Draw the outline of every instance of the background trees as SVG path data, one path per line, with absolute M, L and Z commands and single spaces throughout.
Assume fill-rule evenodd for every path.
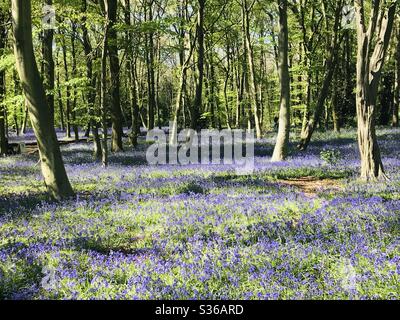
M 166 127 L 172 120 L 174 132 L 183 127 L 202 128 L 253 128 L 259 137 L 280 127 L 274 159 L 283 160 L 288 153 L 289 127 L 300 149 L 305 150 L 316 130 L 331 130 L 340 131 L 341 127 L 357 125 L 355 90 L 360 72 L 356 70 L 357 61 L 379 61 L 371 70 L 376 72 L 371 89 L 366 87 L 361 91 L 377 91 L 373 95 L 373 118 L 378 117 L 381 125 L 398 125 L 399 85 L 399 28 L 395 27 L 394 37 L 389 33 L 395 14 L 395 2 L 371 0 L 355 3 L 357 7 L 366 6 L 365 20 L 370 20 L 369 8 L 382 8 L 390 6 L 390 11 L 378 11 L 376 22 L 373 18 L 370 35 L 366 35 L 369 53 L 358 52 L 365 24 L 353 21 L 354 5 L 347 1 L 298 0 L 278 1 L 236 0 L 132 0 L 128 1 L 104 0 L 32 0 L 33 41 L 48 104 L 56 127 L 66 131 L 66 136 L 76 140 L 85 136 L 93 140 L 95 159 L 101 156 L 100 134 L 107 138 L 106 128 L 111 127 L 111 152 L 123 151 L 123 127 L 129 127 L 130 144 L 135 146 L 141 128 Z M 20 84 L 15 72 L 6 14 L 2 19 L 0 72 L 5 86 L 1 89 L 0 130 L 1 153 L 6 153 L 7 133 L 11 130 L 19 134 L 30 122 Z M 55 6 L 57 21 L 55 28 L 45 28 L 42 22 L 44 4 Z M 282 4 L 287 4 L 287 46 L 282 39 Z M 373 123 L 367 127 L 373 141 Z M 373 56 L 374 38 L 379 42 Z M 353 32 L 357 25 L 361 38 Z M 390 13 L 390 19 L 383 13 Z

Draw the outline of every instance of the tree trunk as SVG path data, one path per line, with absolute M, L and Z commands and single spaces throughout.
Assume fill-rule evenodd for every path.
M 64 35 L 63 36 L 62 45 L 63 59 L 65 76 L 66 88 L 66 124 L 67 130 L 66 134 L 68 138 L 71 138 L 71 96 L 70 87 L 68 83 L 69 81 L 69 74 L 67 56 L 67 50 Z
M 365 25 L 364 12 L 364 3 L 360 0 L 355 0 L 357 27 L 357 40 L 358 44 L 357 57 L 357 77 L 356 100 L 358 127 L 358 140 L 361 158 L 361 178 L 365 180 L 375 180 L 379 178 L 386 178 L 375 131 L 376 105 L 378 87 L 384 62 L 389 44 L 392 31 L 396 8 L 396 3 L 394 2 L 388 6 L 388 9 L 379 7 L 386 5 L 375 2 L 372 10 L 369 27 Z M 372 47 L 373 42 L 376 44 Z
M 26 98 L 24 100 L 24 107 L 25 105 L 24 112 L 24 116 L 22 126 L 22 134 L 25 134 L 26 132 L 28 119 L 29 117 L 28 104 Z
M 131 114 L 131 127 L 130 142 L 133 147 L 137 147 L 138 130 L 139 116 L 137 91 L 136 82 L 136 70 L 135 72 L 136 64 L 136 60 L 134 56 L 134 50 L 132 49 L 133 45 L 134 47 L 133 38 L 130 31 L 127 31 L 126 36 L 126 40 L 128 48 L 127 51 L 127 75 L 129 87 L 129 94 Z M 131 25 L 131 21 L 130 0 L 125 0 L 125 22 L 127 26 Z
M 107 13 L 107 19 L 104 30 L 104 35 L 102 51 L 101 58 L 101 69 L 100 102 L 102 118 L 102 125 L 103 135 L 101 144 L 102 148 L 102 161 L 103 167 L 108 167 L 108 132 L 107 115 L 108 113 L 106 100 L 107 92 L 107 58 L 108 48 L 109 34 L 111 23 Z M 104 1 L 106 13 L 108 12 L 108 0 Z
M 0 71 L 0 155 L 6 155 L 7 153 L 8 148 L 8 144 L 6 136 L 6 123 L 5 119 L 6 115 L 4 106 L 3 102 L 5 94 L 5 73 L 4 71 Z
M 77 92 L 75 83 L 72 87 L 73 91 L 72 108 L 71 112 L 72 112 L 73 129 L 74 133 L 74 138 L 77 143 L 79 140 L 79 130 L 77 122 Z M 77 77 L 76 76 L 76 69 L 77 65 L 76 58 L 76 45 L 75 47 L 76 27 L 75 22 L 72 22 L 71 46 L 72 52 L 71 51 L 72 57 L 72 68 L 71 73 L 73 78 Z
M 397 31 L 396 33 L 397 39 L 396 60 L 395 81 L 394 103 L 393 113 L 392 118 L 392 126 L 394 127 L 398 127 L 399 125 L 399 117 L 400 95 L 400 23 L 398 23 Z
M 194 47 L 194 43 L 191 43 L 189 38 L 190 47 L 188 55 L 185 60 L 184 42 L 182 43 L 183 49 L 181 53 L 182 64 L 179 84 L 178 91 L 175 104 L 174 116 L 171 130 L 169 134 L 169 141 L 170 145 L 176 145 L 178 141 L 177 142 L 178 126 L 178 120 L 179 114 L 182 108 L 184 91 L 185 91 L 186 79 L 187 70 L 189 69 L 189 64 L 193 53 Z
M 288 63 L 288 32 L 287 9 L 287 0 L 278 0 L 279 10 L 279 23 L 280 27 L 279 46 L 279 69 L 281 92 L 280 105 L 279 128 L 277 140 L 272 158 L 273 163 L 285 160 L 288 154 L 288 149 L 290 130 L 290 77 Z
M 155 123 L 155 114 L 157 102 L 156 103 L 155 82 L 155 67 L 154 58 L 155 54 L 154 50 L 154 32 L 150 31 L 146 36 L 146 56 L 147 78 L 147 84 L 148 106 L 148 119 L 147 126 L 149 130 L 153 130 Z M 147 22 L 153 22 L 153 8 L 154 2 L 151 0 L 146 0 L 147 2 L 145 9 L 146 17 Z
M 6 135 L 6 127 L 5 114 L 5 110 L 3 102 L 5 95 L 5 70 L 0 70 L 0 155 L 6 155 L 7 153 L 8 145 Z M 0 9 L 0 54 L 3 54 L 6 46 L 7 28 L 6 26 L 7 18 L 6 12 L 1 8 Z
M 328 57 L 326 61 L 326 70 L 321 90 L 319 92 L 318 99 L 313 114 L 303 128 L 300 142 L 298 146 L 299 150 L 306 150 L 311 140 L 313 134 L 317 125 L 321 119 L 321 115 L 323 114 L 324 108 L 325 103 L 328 96 L 334 74 L 336 69 L 338 50 L 340 42 L 338 33 L 339 33 L 341 10 L 342 12 L 342 1 L 337 3 L 336 9 L 335 20 L 333 32 L 332 43 L 328 43 Z
M 338 87 L 340 87 L 338 81 L 337 76 L 337 72 L 334 81 L 334 85 L 332 97 L 332 114 L 333 126 L 334 132 L 339 133 L 340 131 L 340 109 L 339 100 Z
M 13 74 L 14 92 L 14 96 L 18 96 L 21 95 L 21 91 L 20 84 L 18 79 L 18 75 L 16 71 L 17 70 L 13 70 Z M 13 116 L 14 120 L 14 124 L 17 136 L 21 135 L 20 134 L 20 132 L 19 121 L 17 111 L 17 106 L 15 106 L 15 108 Z
M 64 110 L 62 96 L 60 80 L 60 71 L 61 69 L 58 57 L 58 53 L 59 51 L 57 50 L 56 58 L 57 72 L 56 80 L 57 86 L 57 93 L 58 97 L 57 98 L 58 102 L 58 106 L 60 115 L 60 123 L 62 131 L 66 130 L 65 129 L 64 114 Z
M 191 115 L 191 128 L 195 130 L 201 129 L 200 116 L 203 104 L 203 98 L 202 100 L 203 92 L 204 66 L 204 58 L 205 54 L 204 43 L 204 22 L 205 4 L 205 0 L 198 0 L 198 4 L 199 6 L 197 16 L 197 22 L 196 29 L 198 46 L 197 55 L 197 78 L 195 95 L 194 104 L 190 107 Z
M 42 171 L 47 189 L 51 196 L 57 199 L 68 197 L 73 195 L 73 191 L 67 176 L 56 135 L 53 120 L 47 102 L 45 92 L 35 60 L 32 39 L 31 2 L 28 0 L 12 0 L 12 10 L 14 41 L 14 48 L 17 68 L 28 104 L 29 112 L 32 124 L 37 140 L 39 149 Z
M 116 152 L 123 151 L 123 142 L 122 144 L 123 128 L 122 121 L 123 119 L 120 98 L 120 67 L 119 62 L 117 40 L 118 40 L 117 33 L 115 26 L 117 22 L 117 12 L 118 0 L 105 0 L 107 3 L 106 10 L 107 18 L 110 24 L 107 37 L 109 42 L 107 45 L 110 63 L 111 85 L 111 106 L 110 110 L 112 126 L 111 149 L 112 152 Z
M 247 0 L 244 0 L 242 5 L 244 33 L 245 39 L 244 38 L 246 49 L 248 62 L 249 82 L 249 87 L 250 91 L 249 93 L 254 121 L 257 139 L 261 139 L 262 134 L 261 130 L 260 115 L 260 102 L 258 96 L 257 81 L 255 75 L 255 69 L 253 47 L 251 44 L 250 27 L 250 17 L 249 17 L 251 9 L 248 4 Z
M 50 116 L 54 119 L 54 93 L 55 71 L 55 67 L 53 55 L 53 44 L 54 30 L 51 28 L 47 28 L 43 31 L 42 44 L 43 68 L 43 82 L 46 93 L 47 100 L 50 112 Z M 44 4 L 49 6 L 53 5 L 53 0 L 44 0 Z
M 97 75 L 93 74 L 93 55 L 94 53 L 90 41 L 86 24 L 87 0 L 82 0 L 82 12 L 84 15 L 82 18 L 82 30 L 83 44 L 86 60 L 86 74 L 88 81 L 90 81 L 89 87 L 87 91 L 87 97 L 90 121 L 89 126 L 91 129 L 93 136 L 93 157 L 97 160 L 101 159 L 102 152 L 101 149 L 101 143 L 99 135 L 98 130 L 99 125 L 95 118 L 95 99 L 96 101 Z

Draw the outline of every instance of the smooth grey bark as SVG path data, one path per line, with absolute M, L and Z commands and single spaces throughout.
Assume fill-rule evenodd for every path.
M 108 4 L 109 4 L 108 0 L 104 0 L 104 6 L 107 18 L 105 23 L 103 43 L 101 57 L 101 63 L 100 86 L 100 104 L 102 119 L 102 126 L 103 134 L 101 143 L 102 153 L 102 161 L 103 167 L 108 167 L 108 126 L 107 122 L 108 110 L 106 101 L 107 93 L 107 63 L 108 45 L 110 28 L 112 24 L 109 18 L 108 12 L 109 8 Z
M 74 138 L 76 142 L 79 141 L 79 130 L 77 122 L 77 91 L 75 83 L 72 87 L 72 111 L 71 109 L 73 128 L 74 134 Z M 74 21 L 72 21 L 71 47 L 72 65 L 71 74 L 74 79 L 78 75 L 76 74 L 77 70 L 76 52 L 75 39 L 77 30 L 76 25 Z
M 194 102 L 190 109 L 191 117 L 191 128 L 195 130 L 199 130 L 201 126 L 200 121 L 200 116 L 203 105 L 203 91 L 204 69 L 205 48 L 204 39 L 204 29 L 205 7 L 206 0 L 198 0 L 198 8 L 196 29 L 197 43 L 197 79 L 196 84 L 195 97 Z
M 26 132 L 27 124 L 29 116 L 28 106 L 27 102 L 25 97 L 24 102 L 24 107 L 25 105 L 24 114 L 22 126 L 22 134 L 25 134 Z
M 32 39 L 31 0 L 12 0 L 12 16 L 14 40 L 14 49 L 17 69 L 27 101 L 31 122 L 37 139 L 42 172 L 47 189 L 50 194 L 53 198 L 60 199 L 72 196 L 74 194 L 66 173 L 59 145 L 54 127 L 53 119 L 47 103 L 46 95 L 36 62 L 34 54 Z
M 147 86 L 148 108 L 148 117 L 147 126 L 149 130 L 153 129 L 155 125 L 155 114 L 157 102 L 156 101 L 155 76 L 155 59 L 154 32 L 150 31 L 146 36 L 146 57 L 147 79 Z M 145 13 L 145 17 L 147 22 L 153 22 L 153 11 L 154 1 L 150 0 L 146 0 Z
M 250 28 L 250 13 L 253 6 L 255 2 L 251 5 L 249 5 L 247 0 L 243 0 L 242 7 L 242 15 L 244 31 L 244 40 L 246 48 L 249 78 L 249 90 L 250 102 L 252 110 L 251 110 L 254 117 L 254 122 L 256 134 L 257 139 L 260 139 L 262 135 L 260 116 L 261 118 L 260 109 L 260 101 L 258 95 L 258 86 L 255 74 L 254 51 L 251 43 Z
M 195 47 L 194 43 L 196 40 L 196 36 L 192 43 L 189 39 L 189 53 L 185 59 L 185 50 L 182 50 L 181 57 L 184 61 L 181 67 L 181 71 L 179 83 L 178 91 L 175 104 L 174 116 L 171 130 L 169 134 L 169 145 L 175 145 L 179 142 L 177 141 L 178 127 L 178 118 L 181 110 L 183 106 L 183 97 L 185 89 L 186 80 L 187 72 L 190 66 L 190 61 L 193 54 L 194 48 Z M 184 46 L 184 42 L 182 45 Z
M 230 100 L 228 96 L 228 91 L 229 81 L 231 78 L 231 71 L 232 73 L 231 66 L 231 54 L 230 45 L 228 41 L 226 49 L 227 57 L 227 65 L 228 66 L 224 67 L 225 71 L 224 83 L 223 90 L 224 102 L 226 118 L 226 125 L 229 130 L 232 128 L 231 123 L 231 115 L 230 104 Z
M 66 44 L 64 36 L 63 36 L 62 40 L 62 44 L 61 44 L 63 56 L 64 74 L 66 85 L 66 134 L 69 139 L 71 136 L 71 96 L 70 85 L 68 84 L 69 80 L 69 73 L 67 55 L 67 51 Z
M 375 129 L 376 107 L 377 93 L 383 66 L 386 56 L 392 32 L 397 3 L 393 2 L 373 0 L 370 18 L 368 25 L 366 23 L 365 8 L 363 0 L 355 0 L 357 33 L 357 76 L 356 99 L 358 130 L 358 141 L 361 158 L 361 179 L 366 180 L 387 179 L 383 165 Z
M 59 50 L 57 50 L 56 59 L 57 74 L 56 77 L 57 96 L 59 112 L 60 116 L 60 123 L 62 131 L 66 130 L 65 129 L 64 112 L 64 110 L 62 96 L 60 79 L 61 67 L 59 62 L 59 58 L 58 56 Z
M 105 0 L 106 15 L 109 22 L 107 40 L 107 48 L 110 64 L 111 86 L 111 97 L 110 112 L 112 125 L 111 148 L 111 152 L 116 152 L 123 151 L 123 145 L 122 141 L 123 131 L 123 120 L 120 97 L 120 66 L 118 52 L 117 39 L 118 41 L 117 33 L 115 26 L 117 22 L 117 18 L 118 0 Z
M 43 76 L 43 84 L 46 92 L 47 102 L 52 116 L 54 119 L 54 95 L 55 69 L 55 65 L 53 55 L 53 46 L 54 30 L 51 28 L 46 28 L 43 32 L 42 39 Z M 53 0 L 44 0 L 44 4 L 51 6 L 53 5 Z
M 0 155 L 6 155 L 8 150 L 8 144 L 6 134 L 6 123 L 5 119 L 6 115 L 5 109 L 3 103 L 4 98 L 5 94 L 5 73 L 4 71 L 0 71 Z
M 136 53 L 133 49 L 134 44 L 133 42 L 133 38 L 130 31 L 127 31 L 126 35 L 127 49 L 127 62 L 126 60 L 127 68 L 127 74 L 129 89 L 128 88 L 131 112 L 131 127 L 130 142 L 133 147 L 136 147 L 138 142 L 137 140 L 138 138 L 140 127 L 138 131 L 139 123 L 139 112 L 137 92 L 136 79 Z M 132 24 L 131 21 L 130 0 L 125 0 L 125 21 L 126 25 L 130 26 Z
M 400 23 L 398 23 L 396 35 L 397 40 L 396 55 L 396 61 L 395 80 L 395 84 L 394 101 L 394 105 L 392 119 L 392 126 L 394 127 L 398 127 L 399 125 L 399 117 L 400 95 Z
M 279 12 L 279 24 L 280 28 L 279 37 L 279 65 L 280 87 L 281 94 L 280 97 L 280 105 L 279 128 L 277 139 L 271 162 L 277 162 L 285 160 L 288 154 L 288 150 L 290 130 L 290 78 L 288 62 L 288 53 L 289 49 L 288 38 L 287 2 L 287 0 L 278 0 Z
M 8 145 L 6 135 L 5 107 L 4 106 L 3 101 L 5 94 L 5 70 L 1 70 L 0 73 L 0 155 L 6 155 L 7 153 Z M 0 54 L 2 54 L 5 49 L 6 45 L 7 30 L 6 23 L 6 13 L 0 7 Z
M 86 24 L 87 23 L 87 19 L 86 15 L 87 11 L 87 0 L 82 0 L 81 8 L 81 12 L 83 13 L 81 29 L 82 29 L 82 37 L 85 56 L 86 62 L 86 75 L 89 82 L 89 86 L 87 89 L 87 99 L 89 112 L 90 122 L 90 127 L 93 137 L 93 157 L 97 160 L 101 159 L 102 152 L 101 149 L 101 143 L 98 131 L 99 124 L 95 119 L 95 102 L 96 98 L 97 76 L 96 74 L 93 74 L 93 58 L 94 52 L 90 40 Z

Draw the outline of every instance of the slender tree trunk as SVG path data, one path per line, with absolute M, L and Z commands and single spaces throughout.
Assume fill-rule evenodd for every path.
M 60 117 L 60 123 L 62 131 L 66 130 L 65 129 L 64 112 L 61 87 L 60 78 L 61 67 L 60 66 L 58 54 L 59 50 L 57 50 L 56 59 L 57 74 L 56 78 L 57 90 L 57 95 L 58 105 Z
M 255 75 L 255 69 L 253 48 L 251 44 L 250 27 L 250 17 L 249 17 L 251 9 L 248 4 L 247 0 L 244 0 L 242 5 L 243 17 L 244 32 L 245 40 L 244 38 L 247 54 L 248 63 L 249 81 L 249 87 L 250 91 L 249 93 L 251 101 L 252 113 L 253 113 L 256 133 L 257 139 L 260 139 L 262 135 L 260 119 L 260 103 L 257 92 L 258 92 L 256 76 Z
M 196 29 L 198 46 L 197 55 L 197 76 L 196 89 L 194 103 L 190 108 L 191 114 L 191 128 L 195 130 L 201 129 L 200 116 L 203 104 L 203 98 L 202 100 L 203 92 L 204 66 L 204 58 L 205 54 L 204 43 L 204 22 L 205 4 L 206 0 L 198 0 L 198 5 L 199 7 L 197 15 L 197 22 Z
M 183 98 L 186 82 L 186 77 L 189 66 L 190 60 L 192 56 L 194 48 L 194 44 L 189 41 L 190 45 L 188 55 L 185 60 L 185 53 L 183 49 L 181 58 L 184 59 L 183 65 L 181 67 L 181 72 L 179 84 L 178 91 L 175 104 L 174 116 L 171 130 L 169 134 L 169 141 L 170 145 L 176 145 L 178 141 L 177 142 L 178 124 L 178 119 L 180 112 L 182 108 Z M 182 45 L 184 46 L 184 42 Z
M 54 118 L 54 93 L 55 71 L 55 67 L 53 55 L 53 44 L 54 30 L 51 28 L 47 28 L 43 31 L 42 42 L 43 69 L 43 82 L 46 93 L 47 100 L 50 111 L 50 116 Z M 44 4 L 49 6 L 53 5 L 53 0 L 44 0 Z
M 157 48 L 156 52 L 157 58 L 157 64 L 156 73 L 155 88 L 154 92 L 156 104 L 157 122 L 157 126 L 160 130 L 161 129 L 162 125 L 161 117 L 160 100 L 160 67 L 159 67 L 162 62 L 161 61 L 161 40 L 159 35 L 157 38 Z
M 338 89 L 339 85 L 337 77 L 337 72 L 335 77 L 334 84 L 334 85 L 332 97 L 332 112 L 333 126 L 334 132 L 339 133 L 340 131 L 340 113 L 339 106 L 340 108 L 339 102 L 339 98 Z
M 392 126 L 394 127 L 398 127 L 399 125 L 399 117 L 400 95 L 400 23 L 398 23 L 396 35 L 397 39 L 396 55 L 396 61 L 395 80 L 395 84 L 394 101 L 394 105 L 392 119 Z
M 79 141 L 79 130 L 77 122 L 77 94 L 76 85 L 73 85 L 72 88 L 73 99 L 72 100 L 72 111 L 71 109 L 72 117 L 74 135 L 75 142 Z M 72 68 L 71 73 L 73 78 L 77 77 L 76 76 L 76 70 L 77 66 L 76 57 L 76 45 L 75 47 L 76 27 L 75 22 L 72 22 L 72 33 L 71 37 L 72 59 Z
M 6 124 L 5 117 L 6 119 L 6 114 L 3 102 L 5 95 L 5 73 L 4 71 L 0 71 L 0 155 L 6 155 L 8 150 L 8 144 L 6 134 Z
M 3 102 L 5 95 L 5 70 L 0 70 L 0 155 L 6 155 L 7 153 L 8 145 L 6 135 L 5 108 Z M 3 54 L 6 46 L 7 30 L 6 24 L 7 16 L 5 11 L 0 7 L 0 55 Z
M 26 98 L 24 100 L 24 107 L 25 105 L 24 111 L 24 115 L 22 127 L 22 133 L 25 134 L 26 132 L 28 119 L 29 117 L 28 104 Z
M 279 69 L 281 92 L 280 105 L 279 128 L 277 139 L 272 159 L 273 162 L 277 162 L 285 160 L 288 154 L 288 149 L 290 130 L 290 78 L 288 62 L 288 53 L 289 49 L 288 38 L 287 5 L 287 0 L 278 0 L 279 10 L 279 23 L 280 27 L 279 46 Z
M 102 127 L 103 133 L 101 145 L 102 147 L 102 161 L 103 167 L 108 167 L 108 132 L 107 115 L 108 113 L 106 100 L 107 94 L 107 60 L 108 48 L 109 34 L 111 25 L 111 21 L 108 17 L 109 4 L 108 0 L 104 1 L 107 18 L 104 30 L 104 35 L 102 51 L 101 58 L 101 69 L 100 102 L 102 118 Z
M 136 80 L 136 74 L 135 70 L 136 66 L 136 60 L 134 56 L 134 50 L 132 49 L 133 45 L 134 47 L 133 38 L 130 31 L 127 31 L 126 37 L 127 47 L 128 45 L 127 54 L 127 75 L 129 87 L 129 94 L 131 114 L 131 127 L 130 142 L 133 147 L 137 147 L 139 116 L 137 91 Z M 125 0 L 125 22 L 127 25 L 131 25 L 131 21 L 130 0 Z
M 214 63 L 213 54 L 212 50 L 210 49 L 210 55 L 209 62 L 210 60 L 209 66 L 210 64 L 209 70 L 210 68 L 209 80 L 209 84 L 210 88 L 209 90 L 210 96 L 209 94 L 210 102 L 210 109 L 209 111 L 211 115 L 211 124 L 213 128 L 217 128 L 218 124 L 217 123 L 217 111 L 216 90 L 215 69 Z
M 112 152 L 116 152 L 123 151 L 123 145 L 122 141 L 123 131 L 123 127 L 122 123 L 123 119 L 120 98 L 120 69 L 117 42 L 117 32 L 115 28 L 117 21 L 117 14 L 118 0 L 105 0 L 107 3 L 107 7 L 106 11 L 107 17 L 110 23 L 109 27 L 108 36 L 109 43 L 107 44 L 110 63 L 111 85 L 111 106 L 110 110 L 112 126 L 111 149 Z
M 67 56 L 67 50 L 65 40 L 63 37 L 62 44 L 63 59 L 65 76 L 66 88 L 66 124 L 67 130 L 66 134 L 68 138 L 71 138 L 71 98 L 70 85 L 68 84 L 69 80 L 69 74 Z
M 87 10 L 87 0 L 82 0 L 82 13 L 84 14 L 82 18 L 82 30 L 83 44 L 86 60 L 86 74 L 88 81 L 90 81 L 89 87 L 87 91 L 87 98 L 89 113 L 89 126 L 91 129 L 93 137 L 93 155 L 94 159 L 99 160 L 101 159 L 102 153 L 100 137 L 98 131 L 99 125 L 95 118 L 95 109 L 97 81 L 97 75 L 93 73 L 93 55 L 94 53 L 90 41 L 86 24 L 87 22 L 86 14 Z
M 326 100 L 328 97 L 330 88 L 332 84 L 332 80 L 336 69 L 338 52 L 340 41 L 339 43 L 339 38 L 340 16 L 342 9 L 342 1 L 339 1 L 336 7 L 335 19 L 333 35 L 332 39 L 332 43 L 328 43 L 328 57 L 326 61 L 326 70 L 324 78 L 321 89 L 319 91 L 318 99 L 313 113 L 312 115 L 303 128 L 300 142 L 298 146 L 299 150 L 306 150 L 311 140 L 313 134 L 317 125 L 320 121 L 322 115 L 324 111 L 324 107 Z
M 47 103 L 46 96 L 35 59 L 32 40 L 31 0 L 12 0 L 12 12 L 14 39 L 14 48 L 18 71 L 28 104 L 31 121 L 37 140 L 39 149 L 42 171 L 46 186 L 51 196 L 57 199 L 68 197 L 73 195 L 73 191 L 67 176 L 63 162 L 52 118 Z
M 18 78 L 18 75 L 15 69 L 13 72 L 14 94 L 14 96 L 18 96 L 21 94 L 21 90 L 20 85 Z M 14 111 L 13 117 L 14 119 L 14 124 L 17 136 L 21 135 L 20 134 L 20 132 L 19 121 L 17 111 L 17 106 Z
M 248 131 L 252 129 L 252 113 L 250 99 L 251 101 L 250 82 L 249 76 L 248 55 L 248 47 L 246 41 L 246 34 L 245 17 L 244 19 L 245 13 L 244 5 L 242 2 L 242 23 L 243 43 L 242 45 L 243 55 L 240 59 L 242 69 L 241 80 L 242 103 L 241 110 L 241 116 L 242 122 L 241 124 L 244 129 L 247 126 Z
M 224 87 L 223 91 L 225 104 L 226 124 L 227 128 L 230 129 L 231 129 L 231 111 L 229 110 L 230 108 L 230 102 L 228 96 L 228 88 L 230 76 L 230 67 L 228 64 L 228 69 L 226 73 L 225 74 Z
M 147 78 L 147 83 L 148 105 L 148 119 L 147 126 L 149 130 L 153 129 L 155 124 L 156 99 L 155 86 L 155 70 L 154 55 L 155 57 L 154 49 L 154 32 L 150 31 L 146 36 L 146 56 Z M 153 21 L 153 9 L 154 1 L 150 0 L 145 0 L 147 1 L 145 9 L 146 13 L 146 19 L 149 23 Z

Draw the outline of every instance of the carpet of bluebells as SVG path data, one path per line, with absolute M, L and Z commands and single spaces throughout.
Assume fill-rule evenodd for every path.
M 378 132 L 384 164 L 391 180 L 387 182 L 365 183 L 358 180 L 359 158 L 355 131 L 349 130 L 340 134 L 319 133 L 307 152 L 293 151 L 288 163 L 270 164 L 274 140 L 272 136 L 256 143 L 256 171 L 250 175 L 236 175 L 234 167 L 221 165 L 195 166 L 148 166 L 145 160 L 146 143 L 142 142 L 137 150 L 111 155 L 107 170 L 92 160 L 91 145 L 84 142 L 62 146 L 66 168 L 77 195 L 69 201 L 53 202 L 47 198 L 36 155 L 20 155 L 0 159 L 0 299 L 400 299 L 400 130 L 381 128 Z M 322 188 L 313 194 L 305 194 L 302 189 L 282 182 L 304 177 L 335 180 L 335 188 Z M 328 156 L 330 149 L 336 161 L 328 161 L 320 155 L 322 149 Z

